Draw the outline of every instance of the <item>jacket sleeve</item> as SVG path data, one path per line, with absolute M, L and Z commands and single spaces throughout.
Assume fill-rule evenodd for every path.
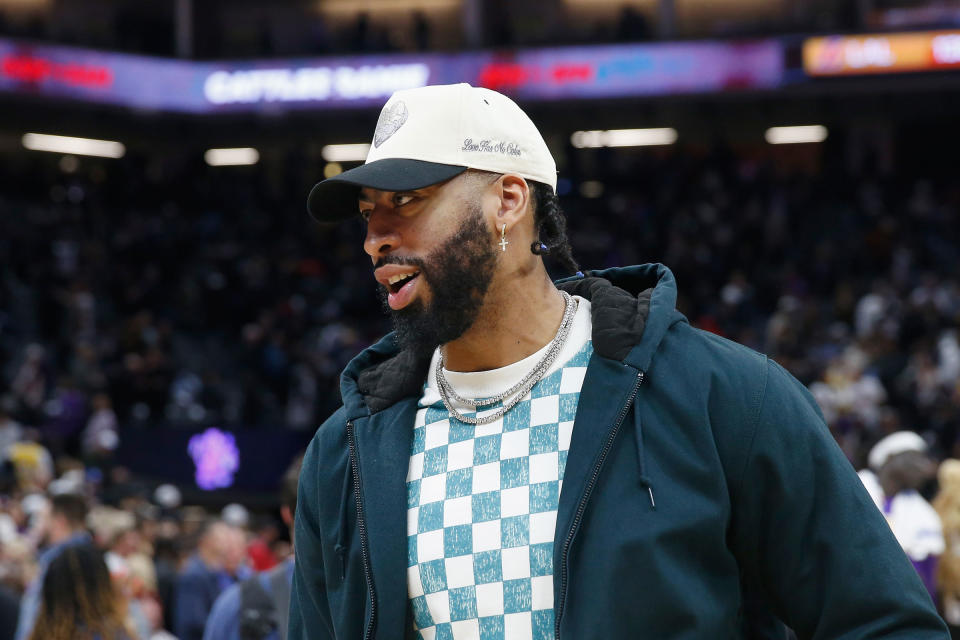
M 213 606 L 204 626 L 203 640 L 240 640 L 239 623 L 241 611 L 241 592 L 239 583 L 230 586 L 222 593 L 218 597 Z
M 832 640 L 877 638 L 942 639 L 949 636 L 922 583 L 851 466 L 834 441 L 812 397 L 803 386 L 778 365 L 767 360 L 759 403 L 747 420 L 754 425 L 744 441 L 749 451 L 732 491 L 734 510 L 730 538 L 748 582 L 758 586 L 773 611 L 803 639 Z
M 328 602 L 324 569 L 321 534 L 317 512 L 320 496 L 320 487 L 317 479 L 318 463 L 318 445 L 316 437 L 306 451 L 299 480 L 294 532 L 295 566 L 290 604 L 288 640 L 331 640 L 335 639 Z
M 182 640 L 198 640 L 202 638 L 205 624 L 211 604 L 211 596 L 205 576 L 193 572 L 187 571 L 178 576 L 175 595 L 174 616 L 175 635 Z

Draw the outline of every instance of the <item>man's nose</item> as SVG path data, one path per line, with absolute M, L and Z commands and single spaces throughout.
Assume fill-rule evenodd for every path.
M 364 250 L 375 260 L 389 253 L 397 248 L 400 242 L 400 235 L 395 225 L 391 224 L 390 217 L 383 212 L 376 209 L 369 216 L 364 244 Z

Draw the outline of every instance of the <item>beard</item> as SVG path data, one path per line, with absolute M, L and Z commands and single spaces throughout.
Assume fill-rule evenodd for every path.
M 423 259 L 388 256 L 377 263 L 378 267 L 384 264 L 399 264 L 417 266 L 424 284 L 429 284 L 432 295 L 430 305 L 419 298 L 402 309 L 392 311 L 387 303 L 387 289 L 381 286 L 378 290 L 383 307 L 391 317 L 397 342 L 402 349 L 420 353 L 428 352 L 463 335 L 473 324 L 482 306 L 494 272 L 496 257 L 479 205 L 475 204 L 471 208 L 460 229 Z

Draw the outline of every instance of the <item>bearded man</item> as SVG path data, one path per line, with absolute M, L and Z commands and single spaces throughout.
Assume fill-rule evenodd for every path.
M 802 638 L 944 638 L 946 631 L 923 586 L 829 432 L 810 394 L 784 370 L 758 353 L 691 327 L 675 307 L 677 290 L 671 271 L 658 264 L 580 273 L 571 256 L 555 194 L 556 165 L 536 127 L 515 103 L 499 93 L 462 84 L 399 91 L 383 107 L 366 163 L 314 187 L 307 204 L 314 218 L 330 223 L 359 214 L 367 223 L 364 245 L 396 330 L 352 360 L 341 376 L 342 407 L 320 427 L 306 454 L 300 480 L 290 638 L 568 639 L 784 637 L 783 621 Z M 554 284 L 542 263 L 547 252 L 576 275 Z

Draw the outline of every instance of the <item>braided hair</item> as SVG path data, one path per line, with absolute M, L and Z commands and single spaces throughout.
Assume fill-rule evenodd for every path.
M 579 267 L 573 256 L 567 233 L 566 221 L 557 196 L 549 185 L 540 182 L 530 181 L 531 193 L 534 215 L 535 235 L 538 239 L 531 244 L 531 251 L 537 255 L 549 255 L 565 269 L 571 273 L 579 273 Z

